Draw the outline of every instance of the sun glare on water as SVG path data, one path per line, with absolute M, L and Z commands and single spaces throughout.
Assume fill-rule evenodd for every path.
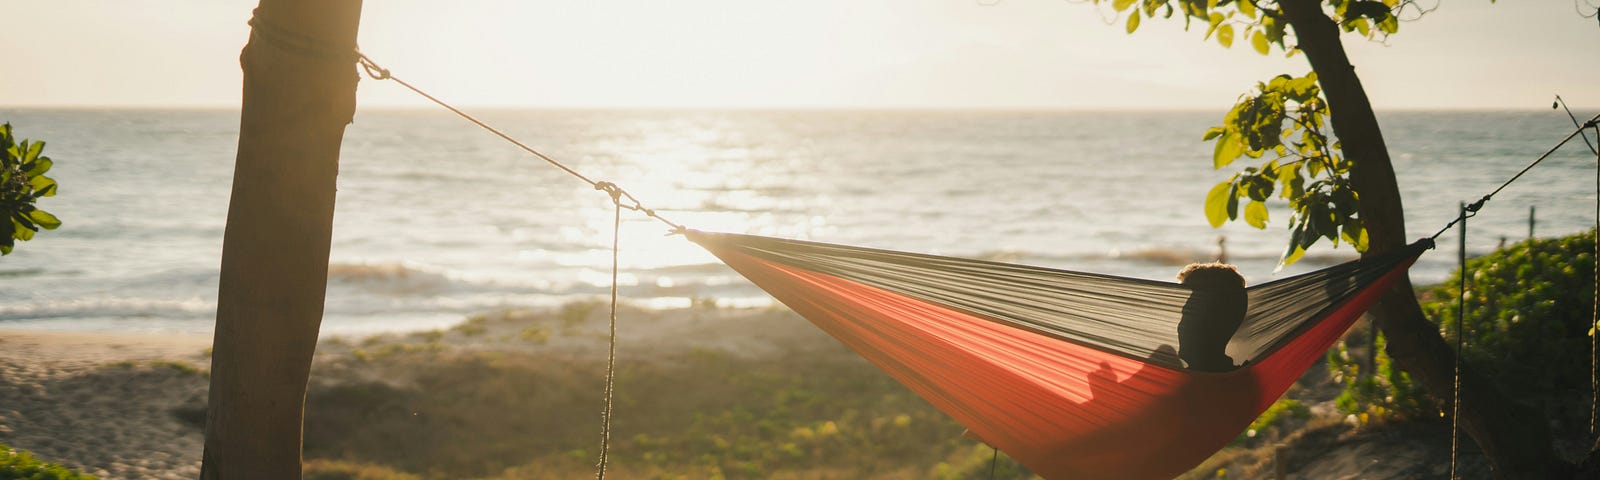
M 779 219 L 764 208 L 780 201 L 760 191 L 762 152 L 752 145 L 748 123 L 731 122 L 717 114 L 681 115 L 632 121 L 626 136 L 599 143 L 595 148 L 611 161 L 596 172 L 597 177 L 611 180 L 660 216 L 690 229 L 723 232 L 769 233 L 794 219 Z M 641 280 L 624 278 L 629 269 L 657 269 L 718 263 L 714 256 L 680 236 L 670 235 L 672 228 L 640 211 L 622 209 L 619 234 L 619 284 L 636 284 Z M 609 202 L 585 202 L 580 210 L 582 227 L 565 230 L 566 241 L 592 246 L 575 262 L 585 265 L 608 265 L 610 261 L 614 211 Z M 669 275 L 646 281 L 668 290 L 674 283 Z M 585 283 L 609 283 L 608 273 L 604 278 L 586 278 Z M 622 199 L 624 205 L 632 205 L 626 197 Z

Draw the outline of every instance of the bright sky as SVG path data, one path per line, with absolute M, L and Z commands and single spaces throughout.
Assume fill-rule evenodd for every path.
M 1225 109 L 1252 84 L 1278 73 L 1308 72 L 1302 57 L 1259 56 L 1242 40 L 1231 51 L 1202 39 L 1204 24 L 1185 33 L 1181 20 L 1146 20 L 1136 34 L 1126 35 L 1120 21 L 1108 26 L 1109 8 L 1065 0 L 1006 0 L 990 6 L 983 0 L 573 0 L 460 1 L 378 0 L 365 2 L 360 39 L 365 51 L 400 77 L 463 105 L 565 107 Z M 1 29 L 0 106 L 237 106 L 241 79 L 237 56 L 247 37 L 252 0 L 5 0 L 0 6 Z M 1347 35 L 1351 55 L 1377 108 L 1547 108 L 1556 92 L 1576 106 L 1600 107 L 1599 23 L 1576 13 L 1574 0 L 1455 1 L 1416 22 L 1405 23 L 1387 47 Z M 419 106 L 423 102 L 392 83 L 363 81 L 359 101 L 364 106 Z

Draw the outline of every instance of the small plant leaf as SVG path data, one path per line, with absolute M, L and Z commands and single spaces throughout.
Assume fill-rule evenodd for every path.
M 1265 229 L 1268 219 L 1268 211 L 1265 203 L 1253 200 L 1246 205 L 1244 218 L 1248 224 L 1258 229 Z
M 1227 210 L 1228 198 L 1232 184 L 1231 180 L 1217 184 L 1208 193 L 1205 200 L 1205 213 L 1209 223 L 1214 228 L 1219 228 L 1227 221 L 1229 216 Z

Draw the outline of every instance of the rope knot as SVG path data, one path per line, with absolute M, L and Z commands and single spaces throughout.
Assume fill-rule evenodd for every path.
M 368 76 L 376 80 L 387 80 L 392 78 L 391 74 L 389 70 L 380 66 L 357 49 L 356 54 L 358 58 L 358 62 Z
M 619 202 L 623 192 L 616 184 L 606 181 L 602 181 L 594 183 L 594 190 L 603 191 L 610 195 L 614 202 Z

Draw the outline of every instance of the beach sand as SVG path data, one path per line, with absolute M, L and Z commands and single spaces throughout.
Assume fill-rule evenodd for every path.
M 210 336 L 194 335 L 16 331 L 0 330 L 0 443 L 31 452 L 45 460 L 60 463 L 103 478 L 197 479 L 204 436 L 200 429 L 179 419 L 174 413 L 180 406 L 204 401 L 207 379 L 199 370 L 209 363 L 205 353 L 211 342 Z
M 194 479 L 199 475 L 203 444 L 203 411 L 208 383 L 210 335 L 61 332 L 0 329 L 0 443 L 33 453 L 37 457 L 107 479 Z M 361 339 L 334 337 L 319 344 L 317 363 L 322 366 L 348 357 L 361 346 L 446 345 L 450 350 L 580 354 L 601 358 L 605 354 L 604 305 L 581 303 L 556 311 L 507 311 L 477 317 L 448 332 L 387 334 Z M 625 354 L 636 358 L 699 349 L 719 350 L 739 356 L 772 355 L 798 343 L 831 342 L 818 330 L 784 310 L 706 308 L 660 311 L 625 308 L 619 321 Z M 312 382 L 326 384 L 365 380 L 369 372 L 321 367 Z M 552 337 L 546 342 L 498 341 L 535 325 Z M 562 334 L 563 322 L 584 321 L 583 334 Z

